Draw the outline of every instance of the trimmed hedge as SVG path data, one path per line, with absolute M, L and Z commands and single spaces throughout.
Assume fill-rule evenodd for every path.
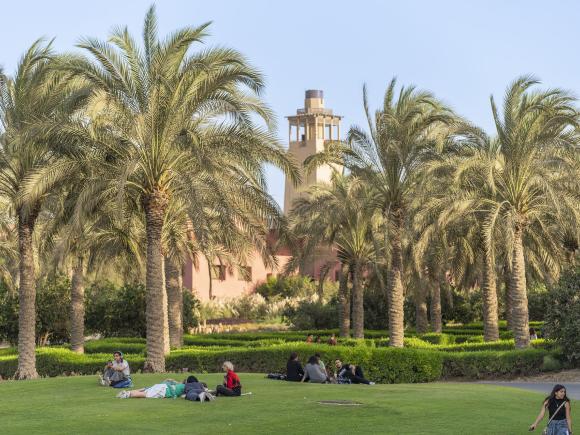
M 537 374 L 544 370 L 544 357 L 550 353 L 542 349 L 526 349 L 524 350 L 515 350 L 499 352 L 495 351 L 467 352 L 450 352 L 444 353 L 443 364 L 443 368 L 444 378 L 454 378 L 459 377 L 473 379 L 481 379 L 503 377 L 528 376 Z

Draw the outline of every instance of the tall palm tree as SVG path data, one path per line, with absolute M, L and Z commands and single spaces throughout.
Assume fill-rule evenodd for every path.
M 363 280 L 364 274 L 369 272 L 377 254 L 373 237 L 378 224 L 377 215 L 370 206 L 372 199 L 370 191 L 362 181 L 354 177 L 334 174 L 331 184 L 314 185 L 295 201 L 291 216 L 293 236 L 299 241 L 298 249 L 293 258 L 287 265 L 287 270 L 293 270 L 299 264 L 310 259 L 313 253 L 322 246 L 332 247 L 336 249 L 338 260 L 341 264 L 340 298 L 342 303 L 340 316 L 343 323 L 341 329 L 344 335 L 351 307 L 346 307 L 348 300 L 346 288 L 349 272 L 351 277 L 352 287 L 353 334 L 355 338 L 364 338 Z
M 526 236 L 543 247 L 543 258 L 551 256 L 550 251 L 559 245 L 549 227 L 573 215 L 577 223 L 580 212 L 578 199 L 579 181 L 573 170 L 574 155 L 578 152 L 578 116 L 572 95 L 562 90 L 532 91 L 531 88 L 539 82 L 532 77 L 524 76 L 515 80 L 507 89 L 501 115 L 492 96 L 491 101 L 492 111 L 505 165 L 496 172 L 493 180 L 496 194 L 487 200 L 488 205 L 503 219 L 491 220 L 487 226 L 487 231 L 491 233 L 500 222 L 507 230 L 511 256 L 510 290 L 513 307 L 513 328 L 516 347 L 527 347 L 529 343 L 529 333 L 524 242 Z
M 16 217 L 19 248 L 19 313 L 18 368 L 14 378 L 24 379 L 37 378 L 35 351 L 35 271 L 33 245 L 33 235 L 36 222 L 49 188 L 32 199 L 25 197 L 22 193 L 22 188 L 28 176 L 39 167 L 52 165 L 55 159 L 50 146 L 50 131 L 61 117 L 75 82 L 68 80 L 66 76 L 52 68 L 53 54 L 50 43 L 46 44 L 41 40 L 37 40 L 24 54 L 13 77 L 9 77 L 0 71 L 0 193 L 11 205 Z
M 170 202 L 177 198 L 194 208 L 204 206 L 203 197 L 191 187 L 192 178 L 223 195 L 219 198 L 225 208 L 232 197 L 243 190 L 253 194 L 236 200 L 251 204 L 256 214 L 273 223 L 281 212 L 265 192 L 263 163 L 273 163 L 297 181 L 297 169 L 289 160 L 271 132 L 255 125 L 254 114 L 272 126 L 270 111 L 257 96 L 263 87 L 262 76 L 237 52 L 230 49 L 210 49 L 190 54 L 191 47 L 205 38 L 208 23 L 196 28 L 188 27 L 175 32 L 163 41 L 158 40 L 155 10 L 152 6 L 146 15 L 143 34 L 143 48 L 139 47 L 126 28 L 114 30 L 108 43 L 88 38 L 80 44 L 95 60 L 71 56 L 66 61 L 66 70 L 90 82 L 96 89 L 87 108 L 94 134 L 90 139 L 100 147 L 102 173 L 97 182 L 102 190 L 116 191 L 120 202 L 129 197 L 144 215 L 146 224 L 147 354 L 145 369 L 151 371 L 164 371 L 163 305 L 164 281 L 162 236 L 165 218 Z M 72 133 L 87 137 L 87 130 L 80 121 Z M 239 225 L 259 238 L 254 227 L 246 226 L 247 219 L 241 219 Z
M 403 87 L 396 93 L 396 79 L 393 79 L 387 88 L 381 108 L 371 115 L 369 108 L 366 85 L 363 89 L 363 102 L 369 130 L 368 132 L 356 126 L 351 127 L 347 136 L 347 147 L 330 144 L 325 151 L 326 158 L 319 159 L 343 164 L 353 173 L 378 192 L 375 198 L 375 206 L 382 214 L 384 219 L 388 224 L 388 235 L 390 258 L 388 269 L 387 291 L 389 310 L 389 346 L 403 347 L 404 327 L 403 244 L 408 234 L 409 220 L 408 209 L 423 163 L 431 158 L 448 134 L 448 127 L 454 123 L 455 117 L 451 110 L 443 104 L 429 92 L 417 90 L 414 86 Z

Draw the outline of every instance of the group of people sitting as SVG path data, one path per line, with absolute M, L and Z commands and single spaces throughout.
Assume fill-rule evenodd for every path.
M 320 354 L 317 353 L 309 358 L 305 366 L 303 368 L 296 352 L 292 352 L 287 362 L 286 374 L 277 378 L 293 382 L 329 383 L 348 384 L 361 384 L 374 385 L 374 383 L 365 378 L 361 367 L 354 364 L 347 363 L 343 363 L 340 359 L 336 359 L 334 363 L 335 368 L 334 372 L 328 369 L 322 360 Z
M 317 335 L 315 338 L 313 334 L 308 334 L 306 339 L 306 343 L 315 343 L 320 344 L 323 342 L 320 336 Z M 337 346 L 337 339 L 335 334 L 332 334 L 325 343 L 332 346 Z
M 215 390 L 210 390 L 206 383 L 199 381 L 197 377 L 190 375 L 181 383 L 172 379 L 166 379 L 161 383 L 135 390 L 123 390 L 116 396 L 121 399 L 132 398 L 175 398 L 182 397 L 187 400 L 204 402 L 213 400 L 218 396 L 242 396 L 242 387 L 239 377 L 234 371 L 234 366 L 229 360 L 223 363 L 222 368 L 225 373 L 223 384 L 216 386 Z M 113 355 L 114 359 L 106 364 L 104 372 L 99 379 L 100 385 L 118 388 L 127 388 L 132 386 L 129 364 L 124 358 L 121 351 L 116 351 Z

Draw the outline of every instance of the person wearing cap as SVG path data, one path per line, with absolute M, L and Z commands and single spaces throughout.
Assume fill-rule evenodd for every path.
M 114 360 L 108 362 L 106 366 L 103 374 L 100 378 L 100 384 L 104 386 L 109 386 L 114 387 L 118 384 L 124 383 L 123 387 L 129 386 L 131 383 L 129 363 L 124 359 L 121 351 L 115 351 L 113 354 Z

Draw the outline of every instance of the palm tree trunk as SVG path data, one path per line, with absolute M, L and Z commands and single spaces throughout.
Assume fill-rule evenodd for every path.
M 504 290 L 505 310 L 505 314 L 507 326 L 508 330 L 513 331 L 513 302 L 511 298 L 510 283 L 510 269 L 509 264 L 505 264 L 503 273 L 504 285 Z M 505 263 L 508 263 L 507 259 Z
M 183 344 L 183 299 L 182 290 L 179 278 L 180 278 L 180 272 L 170 260 L 166 258 L 165 263 L 166 282 L 168 306 L 169 335 L 171 348 L 181 348 Z
M 342 264 L 340 273 L 338 299 L 339 297 L 339 307 L 338 311 L 339 317 L 339 337 L 350 337 L 350 301 L 348 287 L 348 282 L 349 268 L 347 264 Z
M 167 355 L 170 353 L 170 338 L 169 325 L 168 302 L 167 287 L 165 269 L 165 256 L 162 259 L 162 267 L 163 291 L 162 295 L 163 299 L 163 309 L 164 307 L 163 316 L 163 334 L 164 354 Z
M 442 333 L 442 321 L 441 298 L 441 288 L 439 280 L 435 279 L 437 280 L 432 280 L 431 291 L 430 317 L 432 330 L 436 333 Z
M 146 267 L 146 290 L 147 356 L 143 370 L 150 372 L 165 372 L 164 324 L 164 311 L 166 311 L 166 304 L 164 307 L 164 278 L 162 244 L 162 235 L 164 218 L 169 198 L 162 192 L 157 190 L 145 197 L 143 201 L 146 217 L 147 250 Z
M 71 351 L 78 353 L 84 353 L 84 320 L 85 316 L 84 293 L 84 279 L 83 258 L 79 256 L 73 266 L 73 272 L 71 284 Z
M 514 232 L 513 245 L 512 267 L 510 279 L 510 289 L 511 299 L 513 303 L 513 329 L 516 348 L 524 348 L 528 347 L 530 342 L 529 329 L 528 304 L 526 284 L 525 267 L 525 263 L 522 238 L 523 236 L 523 229 L 520 224 L 516 224 Z
M 404 333 L 404 290 L 402 280 L 402 216 L 402 212 L 399 210 L 393 213 L 393 228 L 391 236 L 391 255 L 387 291 L 389 315 L 389 346 L 396 347 L 403 347 Z
M 19 279 L 20 283 L 19 290 L 18 347 L 18 367 L 14 377 L 17 379 L 30 379 L 37 378 L 35 346 L 36 313 L 35 308 L 36 293 L 35 270 L 33 252 L 33 233 L 36 216 L 23 217 L 23 212 L 19 210 L 18 223 L 19 251 L 20 260 L 19 265 Z
M 353 266 L 352 277 L 353 309 L 353 334 L 354 338 L 364 338 L 364 309 L 363 288 L 361 280 L 362 276 L 361 275 L 362 271 L 359 264 L 355 263 Z
M 482 282 L 483 310 L 484 336 L 484 341 L 495 341 L 499 340 L 498 313 L 498 305 L 496 284 L 495 265 L 493 256 L 484 246 L 483 253 Z
M 429 325 L 428 322 L 428 311 L 425 288 L 423 286 L 424 281 L 421 280 L 415 292 L 416 323 L 416 329 L 417 333 L 423 334 L 428 332 Z

